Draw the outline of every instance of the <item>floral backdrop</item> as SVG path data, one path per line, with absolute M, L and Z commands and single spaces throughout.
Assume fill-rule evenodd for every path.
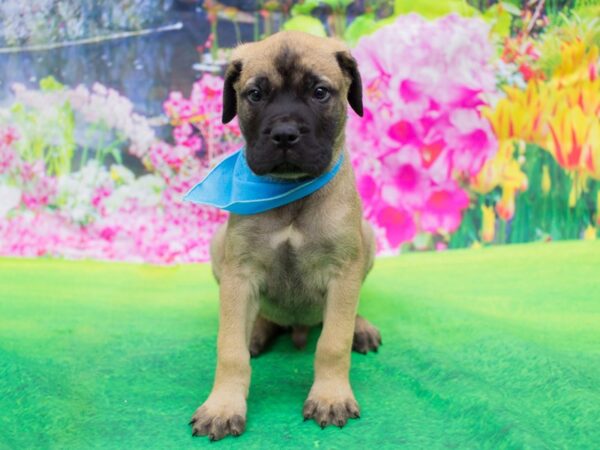
M 478 9 L 465 2 L 451 1 L 442 9 L 428 3 L 396 1 L 387 18 L 368 10 L 354 19 L 342 21 L 346 10 L 332 7 L 324 24 L 312 15 L 309 1 L 295 6 L 282 28 L 299 28 L 318 34 L 334 34 L 349 41 L 363 77 L 365 113 L 363 119 L 349 112 L 348 143 L 366 218 L 374 225 L 381 255 L 410 250 L 442 249 L 558 239 L 596 239 L 600 225 L 600 106 L 598 1 L 576 2 L 572 8 L 554 12 L 541 2 L 497 2 Z M 52 77 L 44 78 L 36 90 L 15 83 L 12 100 L 0 108 L 0 255 L 48 256 L 170 263 L 207 261 L 210 236 L 227 215 L 217 209 L 184 203 L 181 197 L 221 158 L 243 143 L 236 122 L 221 124 L 222 77 L 217 73 L 201 75 L 188 96 L 173 91 L 164 102 L 164 118 L 168 119 L 170 138 L 160 139 L 155 119 L 138 115 L 129 99 L 102 85 L 64 86 Z M 227 58 L 227 49 L 209 49 Z M 215 47 L 217 39 L 212 35 L 207 45 Z

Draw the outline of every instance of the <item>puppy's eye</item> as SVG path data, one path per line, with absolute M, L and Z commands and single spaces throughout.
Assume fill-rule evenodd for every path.
M 258 89 L 252 89 L 247 92 L 247 97 L 251 102 L 256 103 L 261 101 L 263 97 L 261 91 Z
M 315 89 L 313 93 L 313 97 L 317 100 L 323 102 L 327 100 L 329 98 L 330 94 L 329 90 L 327 88 L 320 86 Z

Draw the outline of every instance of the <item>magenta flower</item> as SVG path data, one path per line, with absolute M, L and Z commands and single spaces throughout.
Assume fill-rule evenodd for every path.
M 439 232 L 444 233 L 452 233 L 460 226 L 463 210 L 467 208 L 469 204 L 468 194 L 453 183 L 449 183 L 445 186 L 441 186 L 433 190 L 427 199 L 420 215 L 420 225 L 423 230 L 433 233 Z
M 416 227 L 411 213 L 403 209 L 398 209 L 391 206 L 385 205 L 377 213 L 376 218 L 378 223 L 385 231 L 386 238 L 391 246 L 395 248 L 404 242 L 409 241 L 413 238 L 416 232 Z

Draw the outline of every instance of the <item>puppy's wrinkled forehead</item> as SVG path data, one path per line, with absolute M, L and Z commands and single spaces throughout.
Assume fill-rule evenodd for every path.
M 335 56 L 337 52 L 347 51 L 345 44 L 330 38 L 321 38 L 297 32 L 287 32 L 276 34 L 262 41 L 248 44 L 244 44 L 236 48 L 232 56 L 232 60 L 242 62 L 242 69 L 238 83 L 243 87 L 258 77 L 266 77 L 273 88 L 277 89 L 289 84 L 300 84 L 307 76 L 311 76 L 327 80 L 334 88 L 341 89 L 347 82 Z

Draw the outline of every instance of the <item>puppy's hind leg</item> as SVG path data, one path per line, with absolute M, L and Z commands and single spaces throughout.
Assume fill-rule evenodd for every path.
M 264 318 L 263 316 L 259 315 L 254 324 L 250 341 L 249 350 L 252 357 L 256 357 L 265 352 L 276 337 L 284 332 L 285 328 Z
M 365 354 L 371 351 L 377 352 L 378 348 L 381 344 L 381 335 L 377 328 L 360 315 L 356 316 L 355 324 L 352 347 L 353 351 L 360 353 Z M 364 261 L 364 272 L 363 279 L 366 278 L 374 263 L 376 246 L 375 235 L 371 226 L 366 220 L 362 220 L 362 238 L 365 258 Z
M 382 343 L 381 335 L 378 329 L 367 320 L 358 314 L 356 317 L 352 347 L 353 351 L 363 354 L 366 354 L 370 351 L 377 352 L 379 347 Z

